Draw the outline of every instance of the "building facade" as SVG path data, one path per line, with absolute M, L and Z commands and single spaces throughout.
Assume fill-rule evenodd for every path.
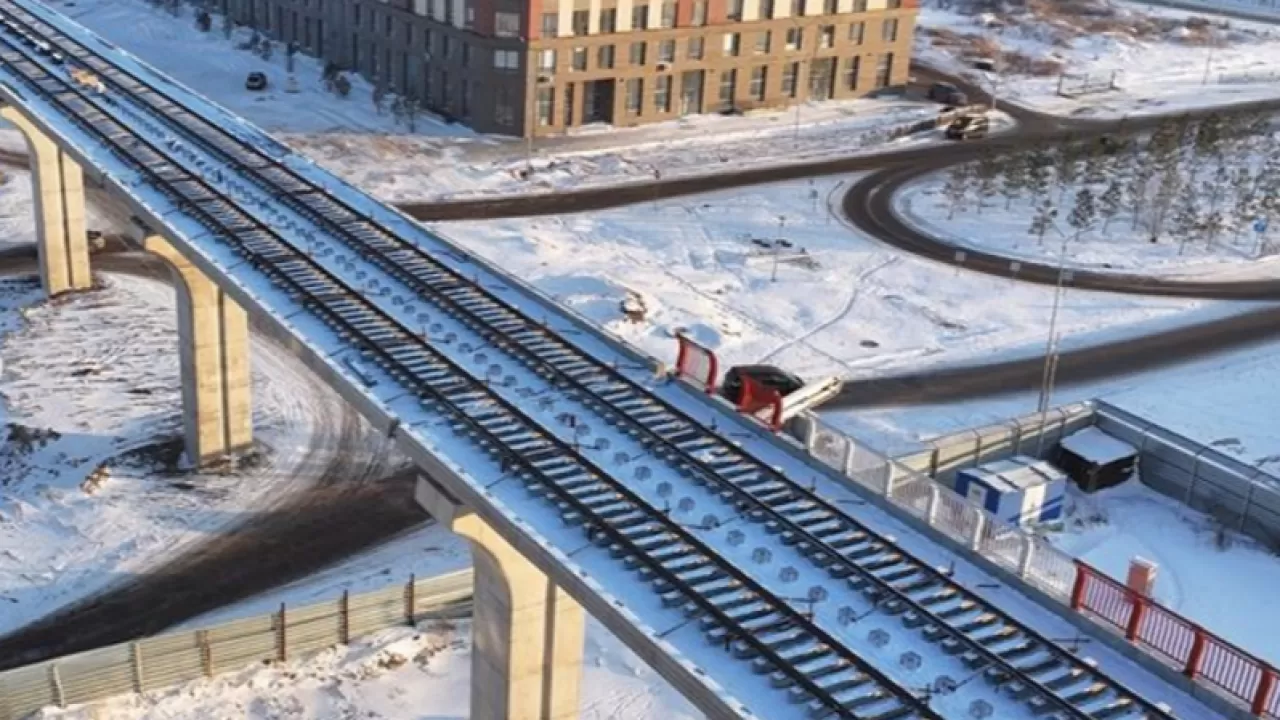
M 458 119 L 481 132 L 543 136 L 593 122 L 629 126 L 691 114 L 778 107 L 811 100 L 851 98 L 906 83 L 918 0 L 216 0 L 215 4 L 237 22 L 360 75 L 395 92 L 417 97 L 428 110 Z

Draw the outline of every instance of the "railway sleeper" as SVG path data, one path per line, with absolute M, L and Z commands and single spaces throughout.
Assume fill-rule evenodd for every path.
M 957 617 L 968 614 L 979 608 L 974 601 L 967 599 L 961 601 L 940 610 L 933 611 L 935 616 L 942 620 L 950 620 Z M 945 599 L 954 599 L 957 594 Z M 919 601 L 924 605 L 927 601 Z
M 1091 710 L 1089 714 L 1093 720 L 1110 720 L 1127 716 L 1134 711 L 1138 709 L 1134 700 L 1128 697 L 1117 697 L 1096 710 Z
M 993 632 L 984 634 L 971 634 L 970 638 L 975 642 L 984 648 L 993 649 L 994 647 L 1017 638 L 1022 637 L 1022 631 L 1014 625 L 1003 625 Z
M 1088 680 L 1093 675 L 1080 667 L 1070 667 L 1060 674 L 1041 682 L 1044 687 L 1055 692 L 1061 692 Z
M 970 635 L 979 630 L 990 627 L 996 623 L 1000 622 L 1001 618 L 995 613 L 985 612 L 966 622 L 955 625 L 955 628 L 960 632 L 966 635 Z
M 771 606 L 749 595 L 750 599 L 746 602 L 738 602 L 730 606 L 717 604 L 723 614 L 736 623 L 752 620 L 772 614 L 777 611 Z M 713 618 L 706 618 L 701 621 L 700 626 L 703 631 L 711 631 L 719 622 Z
M 810 678 L 825 694 L 834 695 L 845 693 L 856 688 L 866 688 L 871 682 L 871 678 L 864 673 L 859 672 L 851 667 L 844 672 L 815 678 L 810 674 Z M 800 702 L 810 697 L 810 693 L 805 689 L 800 687 L 792 687 L 788 692 L 789 699 L 793 702 Z

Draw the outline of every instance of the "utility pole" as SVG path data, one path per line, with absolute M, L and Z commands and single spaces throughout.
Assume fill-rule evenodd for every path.
M 1043 429 L 1047 421 L 1047 413 L 1052 401 L 1052 394 L 1057 370 L 1060 338 L 1057 328 L 1058 317 L 1062 300 L 1065 293 L 1065 285 L 1067 277 L 1066 256 L 1068 237 L 1065 233 L 1063 237 L 1059 258 L 1058 276 L 1052 306 L 1038 408 L 1041 431 L 1037 449 L 1037 457 L 1042 452 L 1045 433 Z

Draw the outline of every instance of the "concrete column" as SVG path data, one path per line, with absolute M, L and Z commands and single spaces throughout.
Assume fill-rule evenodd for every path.
M 88 289 L 92 284 L 85 220 L 85 202 L 82 171 L 78 164 L 24 116 L 12 107 L 0 107 L 0 117 L 13 123 L 22 133 L 27 143 L 32 175 L 38 261 L 42 287 L 48 295 L 53 296 L 69 291 Z
M 165 259 L 174 271 L 177 300 L 183 409 L 186 451 L 190 463 L 204 465 L 252 445 L 250 352 L 247 314 L 240 307 L 163 237 L 152 235 L 142 240 L 145 249 Z
M 419 475 L 414 497 L 436 520 L 471 541 L 474 564 L 474 596 L 471 701 L 471 720 L 565 720 L 578 717 L 586 615 L 580 605 L 519 553 L 481 519 L 428 478 Z

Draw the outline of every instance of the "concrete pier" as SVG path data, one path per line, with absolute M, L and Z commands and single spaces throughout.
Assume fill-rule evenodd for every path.
M 198 465 L 205 465 L 252 444 L 252 425 L 250 353 L 248 322 L 246 312 L 161 236 L 150 235 L 141 240 L 145 249 L 165 259 L 175 273 L 179 332 L 179 344 L 186 452 L 189 460 Z
M 50 297 L 69 291 L 86 289 L 92 286 L 85 220 L 85 197 L 82 171 L 79 165 L 24 116 L 10 106 L 0 107 L 0 117 L 17 125 L 27 142 L 32 176 L 39 269 L 42 287 Z
M 451 497 L 448 492 L 425 476 L 419 476 L 414 497 L 436 520 L 471 541 L 474 563 L 474 608 L 470 718 L 474 720 L 565 720 L 578 717 L 586 616 L 581 606 L 504 540 L 484 520 Z

